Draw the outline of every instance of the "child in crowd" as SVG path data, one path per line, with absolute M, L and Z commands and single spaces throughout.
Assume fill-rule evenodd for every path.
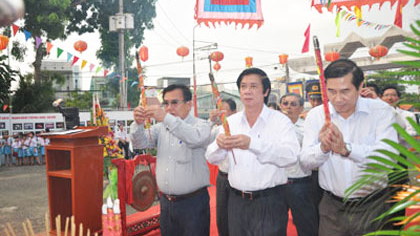
M 0 137 L 0 167 L 4 165 L 5 165 L 5 158 L 4 149 L 5 143 L 6 141 L 2 135 Z
M 5 155 L 5 160 L 6 166 L 10 166 L 18 164 L 16 158 L 12 156 L 12 144 L 14 140 L 13 136 L 11 135 L 6 135 L 4 136 L 6 141 L 3 151 Z
M 38 145 L 38 152 L 40 160 L 41 165 L 42 164 L 45 164 L 45 141 L 43 137 L 42 136 L 38 136 L 40 137 L 37 137 Z
M 22 148 L 24 161 L 24 165 L 31 165 L 31 160 L 29 154 L 29 149 L 30 139 L 27 133 L 22 136 Z
M 13 155 L 17 160 L 17 165 L 19 166 L 23 165 L 22 148 L 21 149 L 22 143 L 18 135 L 16 135 L 12 144 L 13 151 Z
M 38 153 L 38 144 L 36 134 L 35 136 L 34 132 L 29 132 L 31 133 L 28 133 L 29 144 L 29 148 L 28 153 L 29 157 L 31 160 L 31 165 L 35 165 L 36 164 L 40 165 L 41 164 L 39 160 Z

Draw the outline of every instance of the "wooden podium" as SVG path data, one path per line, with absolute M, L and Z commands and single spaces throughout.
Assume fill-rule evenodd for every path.
M 79 127 L 73 131 L 66 131 L 55 133 L 47 133 L 42 136 L 50 138 L 50 145 L 46 146 L 46 168 L 51 228 L 50 234 L 56 234 L 55 216 L 61 215 L 61 229 L 63 232 L 65 224 L 66 217 L 74 216 L 77 229 L 77 236 L 79 231 L 79 224 L 83 223 L 84 235 L 89 228 L 92 233 L 101 230 L 101 214 L 103 187 L 103 145 L 98 144 L 98 140 L 100 136 L 107 134 L 108 128 L 104 126 L 100 127 Z

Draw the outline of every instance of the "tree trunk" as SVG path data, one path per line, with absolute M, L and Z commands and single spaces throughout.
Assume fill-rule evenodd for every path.
M 36 55 L 35 60 L 33 63 L 34 69 L 34 77 L 35 83 L 37 83 L 41 82 L 41 66 L 43 55 L 43 44 L 41 44 L 36 51 Z

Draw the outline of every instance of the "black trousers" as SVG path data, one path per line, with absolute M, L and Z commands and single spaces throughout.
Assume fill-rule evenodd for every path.
M 124 144 L 123 142 L 119 141 L 118 144 L 119 147 L 124 150 L 125 159 L 127 159 L 128 161 L 129 157 L 129 143 L 127 142 Z
M 208 236 L 210 232 L 210 218 L 209 195 L 207 190 L 201 193 L 191 197 L 177 201 L 169 201 L 164 195 L 160 199 L 160 206 L 161 210 L 160 219 L 160 223 L 161 235 L 166 236 Z
M 228 180 L 226 174 L 221 174 L 220 169 L 217 177 L 216 184 L 216 219 L 218 230 L 219 235 L 221 236 L 225 236 L 229 235 L 228 222 L 228 202 L 230 189 L 230 185 Z
M 287 228 L 286 218 L 288 218 L 288 209 L 286 204 L 284 186 L 280 185 L 280 186 L 275 187 L 275 192 L 267 196 L 263 196 L 256 198 L 248 199 L 250 198 L 244 198 L 236 193 L 232 188 L 229 194 L 228 221 L 229 227 L 229 234 L 236 236 L 255 236 L 286 236 Z

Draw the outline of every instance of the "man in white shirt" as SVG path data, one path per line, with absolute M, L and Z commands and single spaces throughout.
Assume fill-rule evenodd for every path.
M 285 188 L 287 208 L 291 209 L 294 224 L 296 225 L 297 231 L 299 236 L 315 236 L 318 232 L 318 214 L 313 195 L 311 176 L 312 171 L 302 168 L 299 162 L 294 165 L 286 168 L 286 173 L 288 178 L 288 182 Z M 303 110 L 304 102 L 303 98 L 297 94 L 292 93 L 281 96 L 280 101 L 280 108 L 282 112 L 288 116 L 294 125 L 295 129 L 300 145 L 302 144 L 304 129 L 304 120 L 298 117 Z
M 349 196 L 349 200 L 344 203 L 345 190 L 357 181 L 363 173 L 367 163 L 373 162 L 366 157 L 373 155 L 381 155 L 374 150 L 381 149 L 394 150 L 380 140 L 385 139 L 397 141 L 397 134 L 392 125 L 396 121 L 391 107 L 378 100 L 360 97 L 359 92 L 363 85 L 364 76 L 362 71 L 353 61 L 346 59 L 341 59 L 331 63 L 325 70 L 326 85 L 331 117 L 331 125 L 326 124 L 324 111 L 322 106 L 316 107 L 310 111 L 305 121 L 305 128 L 302 151 L 300 157 L 301 165 L 308 169 L 319 167 L 319 184 L 325 191 L 319 207 L 320 220 L 319 235 L 361 235 L 378 229 L 383 222 L 373 220 L 387 209 L 387 204 L 383 203 L 376 205 L 375 201 L 379 194 L 375 194 L 385 187 L 387 182 L 386 178 L 370 186 L 365 186 L 364 190 L 356 192 Z M 350 203 L 353 210 L 348 212 Z
M 414 113 L 401 109 L 397 106 L 397 104 L 400 100 L 401 93 L 399 91 L 396 86 L 389 85 L 384 88 L 383 91 L 381 99 L 387 103 L 391 106 L 395 108 L 396 111 L 403 121 L 400 125 L 404 126 L 403 127 L 407 132 L 409 134 L 413 136 L 417 134 L 415 130 L 408 121 L 407 118 L 408 117 L 412 118 L 415 122 L 416 120 Z
M 128 139 L 127 131 L 126 130 L 123 123 L 120 123 L 115 133 L 115 137 L 118 141 L 118 146 L 125 151 L 124 152 L 125 159 L 129 159 L 128 146 L 129 146 Z
M 229 161 L 227 157 L 223 161 L 218 164 L 218 174 L 216 182 L 216 220 L 219 236 L 225 236 L 229 235 L 228 222 L 228 201 L 229 197 L 230 187 L 228 179 L 228 175 Z M 222 112 L 225 112 L 226 118 L 236 113 L 236 104 L 234 100 L 230 98 L 222 100 Z M 220 112 L 217 110 L 210 112 L 210 122 L 212 123 L 211 142 L 215 140 L 217 134 L 219 126 L 215 125 L 215 124 L 219 123 L 220 126 L 220 119 L 217 123 L 217 117 L 220 117 Z
M 284 188 L 288 178 L 283 167 L 291 166 L 296 163 L 300 148 L 293 125 L 288 117 L 277 111 L 267 108 L 268 97 L 271 89 L 271 84 L 265 72 L 257 68 L 251 68 L 243 71 L 239 76 L 236 82 L 240 93 L 241 100 L 244 105 L 245 109 L 227 118 L 230 128 L 230 136 L 226 135 L 226 132 L 222 126 L 215 141 L 207 147 L 206 157 L 210 163 L 217 164 L 227 157 L 229 161 L 228 179 L 232 190 L 229 195 L 228 213 L 229 235 L 286 235 L 286 225 L 283 223 L 288 216 L 288 211 L 285 201 Z

